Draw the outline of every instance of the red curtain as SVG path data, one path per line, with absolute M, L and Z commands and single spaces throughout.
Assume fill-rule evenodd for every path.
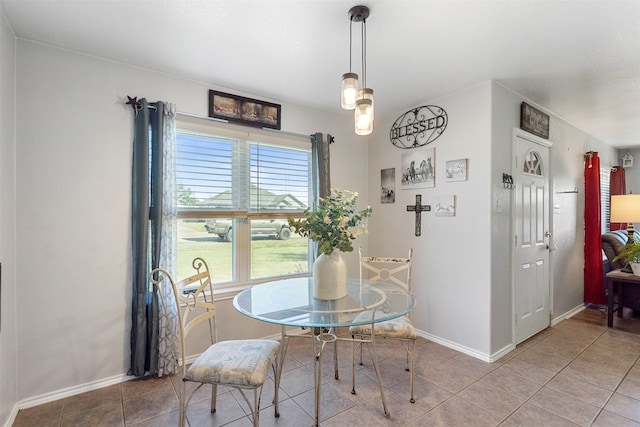
M 626 194 L 625 170 L 621 166 L 616 166 L 611 169 L 610 176 L 610 196 L 615 195 L 622 195 Z M 627 230 L 627 223 L 610 223 L 610 231 L 619 230 Z
M 585 193 L 584 225 L 585 229 L 584 258 L 584 303 L 601 304 L 606 303 L 604 284 L 604 273 L 602 255 L 601 226 L 600 176 L 600 162 L 597 152 L 588 152 L 585 156 L 585 167 L 584 171 Z

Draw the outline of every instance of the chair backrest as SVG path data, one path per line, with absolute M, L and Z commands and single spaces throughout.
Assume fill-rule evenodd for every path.
M 409 292 L 411 292 L 411 275 L 412 249 L 410 248 L 407 258 L 370 257 L 363 256 L 362 248 L 359 248 L 360 262 L 360 278 L 363 279 L 375 280 L 394 283 L 403 287 Z
M 212 345 L 217 341 L 217 336 L 215 318 L 216 312 L 210 273 L 206 262 L 201 258 L 196 258 L 191 262 L 196 273 L 176 282 L 168 271 L 160 268 L 151 271 L 150 279 L 160 299 L 162 309 L 167 320 L 176 319 L 178 325 L 167 325 L 173 330 L 177 330 L 179 344 L 177 358 L 184 372 L 186 368 L 184 361 L 186 346 L 186 339 L 189 333 L 198 325 L 205 321 L 209 321 L 209 330 Z

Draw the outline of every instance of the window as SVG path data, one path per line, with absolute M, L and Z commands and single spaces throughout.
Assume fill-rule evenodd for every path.
M 185 277 L 191 269 L 189 262 L 198 255 L 208 262 L 214 283 L 244 283 L 269 277 L 307 273 L 309 269 L 309 240 L 295 234 L 289 229 L 287 218 L 300 216 L 309 204 L 311 188 L 311 146 L 309 138 L 296 137 L 274 132 L 244 128 L 203 119 L 184 118 L 178 121 L 176 136 L 176 182 L 178 193 L 178 222 L 177 263 L 178 277 Z

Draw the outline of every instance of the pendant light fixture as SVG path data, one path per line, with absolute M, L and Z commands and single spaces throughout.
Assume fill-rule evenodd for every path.
M 349 72 L 343 75 L 342 83 L 341 102 L 342 108 L 349 110 L 355 109 L 354 114 L 355 133 L 359 135 L 367 135 L 371 134 L 373 130 L 374 110 L 373 89 L 367 87 L 366 80 L 366 20 L 369 16 L 370 12 L 368 7 L 360 5 L 352 7 L 349 11 L 350 26 L 349 49 Z M 358 88 L 358 75 L 351 70 L 352 58 L 352 26 L 353 22 L 358 22 L 362 23 L 361 27 L 362 79 L 362 88 Z

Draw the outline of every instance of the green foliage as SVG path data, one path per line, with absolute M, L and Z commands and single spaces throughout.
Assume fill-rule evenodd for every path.
M 335 248 L 345 252 L 353 251 L 352 241 L 363 233 L 367 233 L 367 218 L 373 213 L 370 206 L 358 211 L 356 204 L 358 193 L 334 189 L 328 197 L 320 199 L 318 210 L 313 213 L 309 207 L 305 210 L 303 219 L 288 218 L 289 226 L 298 234 L 319 243 L 319 252 L 329 256 Z
M 621 259 L 628 263 L 633 262 L 640 262 L 640 239 L 634 238 L 634 242 L 630 244 L 625 245 L 624 251 L 614 258 L 613 261 L 616 261 Z
M 177 191 L 178 205 L 183 206 L 190 206 L 197 205 L 197 200 L 192 195 L 192 190 L 183 186 L 182 184 L 177 184 Z

